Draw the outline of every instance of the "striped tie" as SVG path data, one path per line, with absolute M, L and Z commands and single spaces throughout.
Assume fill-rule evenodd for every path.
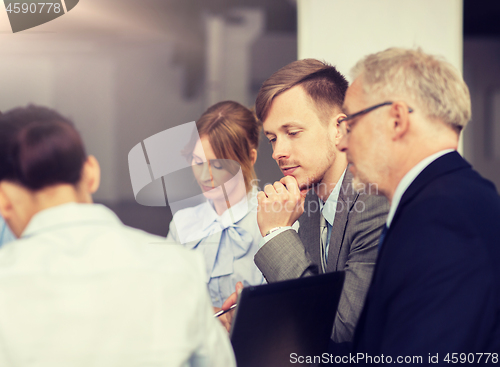
M 320 251 L 321 265 L 323 273 L 326 273 L 327 263 L 327 251 L 326 253 L 327 246 L 327 242 L 328 232 L 327 223 L 323 215 L 324 214 L 321 214 L 320 219 Z

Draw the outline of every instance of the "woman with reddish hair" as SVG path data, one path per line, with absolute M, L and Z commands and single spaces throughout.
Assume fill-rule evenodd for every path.
M 233 293 L 237 282 L 241 282 L 245 285 L 261 284 L 265 282 L 253 259 L 262 237 L 257 223 L 256 176 L 254 169 L 259 139 L 260 125 L 254 113 L 237 102 L 225 101 L 216 104 L 207 109 L 196 123 L 197 133 L 185 150 L 185 154 L 192 166 L 193 174 L 206 200 L 202 204 L 175 212 L 167 238 L 180 242 L 186 247 L 204 255 L 206 268 L 206 279 L 212 303 L 216 309 Z

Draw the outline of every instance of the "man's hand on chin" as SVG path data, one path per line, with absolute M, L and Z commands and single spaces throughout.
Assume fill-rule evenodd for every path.
M 302 214 L 304 210 L 304 202 L 306 190 L 304 194 L 299 188 L 296 179 L 292 176 L 285 176 L 280 181 L 276 181 L 273 185 L 266 185 L 263 191 L 259 192 L 257 196 L 259 205 L 258 208 L 257 219 L 261 234 L 265 236 L 268 231 L 274 228 L 279 227 L 291 226 Z

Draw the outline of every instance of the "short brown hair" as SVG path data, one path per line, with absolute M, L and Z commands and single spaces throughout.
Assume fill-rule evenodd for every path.
M 321 115 L 329 115 L 332 107 L 342 108 L 343 103 L 348 84 L 346 78 L 334 67 L 325 62 L 314 59 L 304 59 L 290 63 L 279 70 L 269 77 L 263 84 L 259 91 L 256 101 L 256 113 L 258 118 L 263 122 L 267 118 L 273 99 L 287 90 L 297 85 L 301 85 L 314 102 Z
M 229 159 L 238 163 L 241 167 L 247 192 L 251 191 L 252 185 L 252 180 L 257 178 L 252 162 L 252 158 L 250 154 L 252 149 L 257 149 L 259 143 L 260 125 L 255 115 L 251 110 L 236 102 L 232 101 L 222 101 L 208 108 L 196 122 L 199 137 L 207 137 L 215 154 L 218 159 Z M 191 142 L 190 153 L 192 153 L 196 141 Z M 229 171 L 233 171 L 232 167 L 226 167 Z

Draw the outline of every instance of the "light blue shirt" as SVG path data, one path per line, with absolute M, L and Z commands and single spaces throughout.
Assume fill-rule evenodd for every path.
M 323 204 L 322 200 L 318 198 L 319 203 L 322 214 L 325 218 L 327 225 L 327 244 L 325 254 L 328 261 L 328 254 L 330 242 L 332 227 L 334 222 L 335 216 L 337 209 L 337 204 L 340 191 L 346 171 L 345 169 L 343 173 L 336 185 L 330 194 L 326 202 Z
M 15 237 L 10 230 L 2 217 L 0 215 L 0 246 L 1 246 L 6 243 L 13 241 L 16 239 Z
M 206 271 L 206 280 L 213 306 L 218 307 L 235 291 L 236 282 L 241 281 L 245 286 L 262 284 L 266 281 L 254 262 L 254 256 L 259 249 L 259 243 L 262 237 L 257 222 L 257 190 L 253 190 L 249 195 L 220 215 L 218 215 L 212 204 L 208 201 L 196 206 L 177 211 L 174 215 L 167 238 L 183 244 L 185 247 L 202 253 L 205 259 Z

